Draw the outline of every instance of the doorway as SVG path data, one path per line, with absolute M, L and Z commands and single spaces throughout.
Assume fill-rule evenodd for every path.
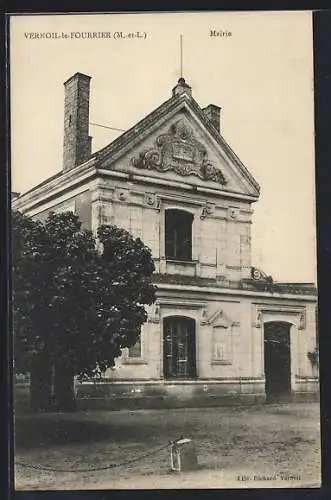
M 290 334 L 291 324 L 286 322 L 278 321 L 264 323 L 264 356 L 265 378 L 265 384 L 266 398 L 267 402 L 277 402 L 289 400 L 291 393 L 291 361 Z
M 164 377 L 168 379 L 196 378 L 196 343 L 195 320 L 186 317 L 178 316 L 164 318 L 163 329 L 164 341 L 163 345 L 164 365 Z

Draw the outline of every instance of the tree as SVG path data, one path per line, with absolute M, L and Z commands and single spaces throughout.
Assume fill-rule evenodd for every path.
M 120 356 L 122 348 L 133 346 L 139 338 L 142 324 L 147 320 L 145 305 L 154 303 L 155 289 L 152 280 L 154 265 L 150 251 L 139 238 L 134 238 L 125 230 L 115 226 L 103 225 L 98 228 L 96 240 L 90 231 L 82 230 L 78 217 L 70 212 L 59 214 L 50 213 L 44 223 L 32 220 L 15 211 L 12 218 L 13 272 L 13 310 L 15 367 L 19 371 L 29 371 L 31 378 L 31 402 L 33 409 L 47 407 L 51 396 L 51 370 L 54 370 L 54 398 L 59 409 L 71 409 L 74 404 L 73 381 L 75 375 L 92 376 L 97 365 L 103 371 L 114 365 L 115 358 Z

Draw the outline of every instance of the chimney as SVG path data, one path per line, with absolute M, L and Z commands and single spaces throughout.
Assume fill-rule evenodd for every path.
M 206 107 L 202 109 L 203 112 L 206 117 L 212 124 L 216 129 L 219 133 L 220 131 L 220 116 L 221 108 L 215 105 L 211 104 Z
M 88 159 L 91 153 L 91 137 L 89 137 L 89 111 L 90 83 L 91 77 L 77 72 L 64 83 L 65 92 L 64 113 L 64 138 L 63 161 L 63 171 L 67 171 L 84 162 Z
M 173 96 L 178 96 L 183 94 L 186 93 L 186 94 L 191 96 L 192 94 L 192 90 L 190 86 L 186 83 L 184 78 L 181 77 L 178 81 L 177 85 L 172 89 L 172 92 Z

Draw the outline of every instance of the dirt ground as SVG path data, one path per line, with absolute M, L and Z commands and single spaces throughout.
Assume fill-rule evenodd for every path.
M 69 490 L 183 488 L 261 488 L 318 487 L 320 483 L 320 460 L 319 407 L 317 403 L 273 405 L 249 407 L 225 407 L 192 409 L 78 412 L 71 414 L 16 415 L 15 436 L 15 489 L 20 490 Z M 198 454 L 199 470 L 194 472 L 177 473 L 170 471 L 170 450 L 167 444 L 181 435 L 193 439 Z M 21 463 L 37 466 L 66 469 L 73 471 L 83 468 L 100 468 L 115 463 L 118 467 L 91 472 L 57 472 L 26 468 Z M 138 460 L 130 465 L 119 465 L 134 458 Z M 165 446 L 163 450 L 155 451 Z

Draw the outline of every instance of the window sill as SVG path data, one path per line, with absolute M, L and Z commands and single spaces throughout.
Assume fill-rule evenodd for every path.
M 197 263 L 199 261 L 195 260 L 183 260 L 177 259 L 167 258 L 165 259 L 167 263 L 170 263 L 178 265 L 184 265 L 191 266 Z
M 147 365 L 148 363 L 147 361 L 141 358 L 127 358 L 122 361 L 122 364 L 127 365 Z
M 223 360 L 215 360 L 217 359 L 211 361 L 212 366 L 213 365 L 232 365 L 232 362 L 231 361 Z

